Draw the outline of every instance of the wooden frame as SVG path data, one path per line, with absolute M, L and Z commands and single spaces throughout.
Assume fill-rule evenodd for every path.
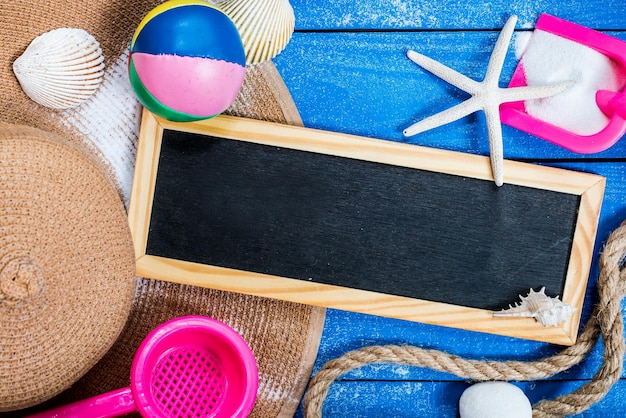
M 581 196 L 562 300 L 575 308 L 575 314 L 567 321 L 555 327 L 546 327 L 529 318 L 493 318 L 491 311 L 311 282 L 219 267 L 154 256 L 146 254 L 146 248 L 163 131 L 167 129 L 215 136 L 356 159 L 486 180 L 492 180 L 489 158 L 484 157 L 354 136 L 225 116 L 221 116 L 205 121 L 180 124 L 163 120 L 144 110 L 129 212 L 129 220 L 135 248 L 137 274 L 145 277 L 328 307 L 451 327 L 566 345 L 572 345 L 576 339 L 590 268 L 605 180 L 600 176 L 510 161 L 504 163 L 505 183 L 514 184 Z

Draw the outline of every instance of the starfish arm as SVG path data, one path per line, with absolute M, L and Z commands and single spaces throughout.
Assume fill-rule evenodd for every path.
M 503 146 L 501 124 L 498 106 L 491 106 L 484 109 L 488 131 L 490 147 L 490 155 L 492 170 L 494 181 L 497 186 L 502 186 L 504 181 L 503 178 Z
M 501 103 L 538 99 L 550 97 L 559 94 L 574 84 L 574 81 L 567 81 L 562 83 L 540 86 L 529 86 L 501 89 Z
M 454 86 L 473 95 L 478 91 L 480 84 L 474 80 L 431 58 L 410 49 L 407 53 L 407 57 L 416 64 Z
M 403 133 L 406 136 L 412 136 L 420 133 L 449 123 L 468 115 L 481 109 L 480 103 L 475 98 L 471 98 L 459 104 L 424 119 L 412 125 L 404 130 Z
M 512 15 L 507 21 L 500 34 L 497 40 L 490 58 L 485 77 L 483 83 L 491 87 L 498 87 L 499 79 L 511 38 L 513 34 L 517 20 L 517 16 Z

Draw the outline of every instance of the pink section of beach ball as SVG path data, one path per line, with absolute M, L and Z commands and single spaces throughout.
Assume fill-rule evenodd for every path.
M 240 65 L 220 60 L 205 58 L 170 55 L 166 54 L 154 55 L 143 53 L 133 53 L 132 57 L 137 74 L 145 88 L 162 104 L 177 111 L 196 116 L 211 116 L 222 112 L 230 106 L 238 94 L 246 74 L 246 68 Z

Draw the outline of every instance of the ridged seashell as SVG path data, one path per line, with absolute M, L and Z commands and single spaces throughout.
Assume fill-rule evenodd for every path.
M 41 105 L 56 109 L 65 109 L 73 107 L 81 103 L 92 95 L 101 83 L 104 72 L 104 58 L 99 44 L 95 38 L 84 30 L 71 28 L 59 28 L 43 34 L 35 38 L 20 57 L 13 62 L 13 70 L 25 93 L 33 100 Z
M 520 296 L 521 302 L 514 305 L 509 305 L 509 309 L 493 313 L 493 317 L 529 317 L 534 318 L 539 322 L 545 326 L 554 326 L 568 319 L 574 311 L 573 307 L 561 301 L 558 297 L 553 298 L 545 295 L 545 286 L 537 293 L 531 288 L 530 293 L 525 297 Z
M 246 61 L 249 66 L 272 59 L 284 49 L 292 37 L 295 25 L 295 17 L 293 9 L 288 0 L 219 0 L 217 5 L 235 24 L 239 31 L 246 55 Z

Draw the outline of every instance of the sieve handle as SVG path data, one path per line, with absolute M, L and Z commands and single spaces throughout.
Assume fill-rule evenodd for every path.
M 135 402 L 130 387 L 127 387 L 73 403 L 30 416 L 27 418 L 53 418 L 70 417 L 101 418 L 114 417 L 130 413 L 136 411 Z
M 615 113 L 625 120 L 626 118 L 626 95 L 625 93 L 602 90 L 596 91 L 596 102 L 601 111 L 607 116 L 610 117 Z

